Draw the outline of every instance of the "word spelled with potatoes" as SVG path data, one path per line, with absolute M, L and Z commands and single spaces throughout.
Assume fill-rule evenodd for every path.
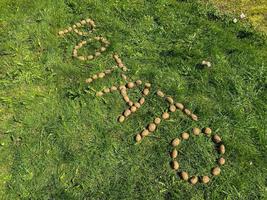
M 96 91 L 96 96 L 99 97 L 110 93 L 117 92 L 122 98 L 128 106 L 118 117 L 118 122 L 122 123 L 134 113 L 141 109 L 145 102 L 145 98 L 149 95 L 152 84 L 148 82 L 144 82 L 143 80 L 131 80 L 125 73 L 129 70 L 122 61 L 118 54 L 114 53 L 112 57 L 117 65 L 93 75 L 85 80 L 86 84 L 91 84 L 98 79 L 102 79 L 110 75 L 116 70 L 120 70 L 120 74 L 125 83 L 121 85 L 114 85 L 110 87 L 107 87 L 100 91 Z M 170 96 L 165 94 L 162 90 L 157 90 L 157 96 L 164 99 L 168 104 L 168 111 L 164 112 L 159 116 L 157 116 L 135 136 L 135 140 L 138 144 L 144 139 L 155 131 L 162 121 L 170 119 L 172 113 L 179 111 L 183 113 L 191 119 L 198 122 L 198 117 L 181 103 L 176 101 Z M 201 176 L 194 175 L 190 177 L 186 171 L 179 171 L 179 164 L 176 159 L 178 156 L 177 148 L 181 142 L 190 139 L 190 134 L 186 132 L 183 132 L 180 137 L 174 138 L 170 143 L 173 149 L 170 153 L 171 159 L 171 166 L 173 170 L 177 171 L 182 180 L 187 181 L 193 185 L 199 182 L 206 184 L 210 182 L 211 177 L 219 175 L 221 172 L 220 166 L 225 165 L 225 160 L 222 156 L 217 160 L 217 165 L 210 170 L 211 175 L 206 174 Z M 73 48 L 73 57 L 82 61 L 92 60 L 99 56 L 106 51 L 110 44 L 110 42 L 105 38 L 101 36 L 97 36 L 86 40 L 82 40 Z M 63 30 L 58 32 L 58 35 L 62 37 L 67 34 L 73 32 L 81 36 L 89 36 L 96 28 L 95 22 L 91 19 L 85 19 Z M 219 154 L 225 154 L 225 147 L 220 136 L 216 134 L 212 135 L 212 130 L 209 128 L 199 129 L 201 128 L 193 128 L 192 133 L 195 137 L 203 133 L 208 137 L 212 138 L 213 143 L 214 142 Z M 101 43 L 101 47 L 94 52 L 94 54 L 88 55 L 80 55 L 78 52 L 83 46 L 92 43 L 93 39 Z M 140 98 L 137 102 L 132 101 L 128 95 L 128 91 L 137 87 L 142 88 L 142 93 Z M 89 31 L 78 31 L 85 26 L 89 26 Z

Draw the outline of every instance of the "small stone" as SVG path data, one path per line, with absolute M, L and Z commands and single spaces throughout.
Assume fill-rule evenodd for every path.
M 141 85 L 142 83 L 142 81 L 141 80 L 137 80 L 136 83 L 137 85 Z
M 92 78 L 88 78 L 88 80 L 87 78 L 85 82 L 88 83 L 90 83 L 94 80 Z
M 211 179 L 207 176 L 203 176 L 201 180 L 203 182 L 201 183 L 207 184 L 210 180 Z
M 169 118 L 170 116 L 168 112 L 164 112 L 162 115 L 162 118 L 165 120 Z
M 193 185 L 195 185 L 198 181 L 198 177 L 196 176 L 192 176 L 190 179 L 190 183 Z
M 175 103 L 174 102 L 173 98 L 172 97 L 168 97 L 166 98 L 167 102 L 169 102 L 171 104 Z
M 158 96 L 163 97 L 165 96 L 163 92 L 159 90 L 158 89 L 157 94 Z
M 152 123 L 151 122 L 148 126 L 148 130 L 151 132 L 154 132 L 156 129 L 156 124 Z
M 124 114 L 125 117 L 128 117 L 131 113 L 132 112 L 128 109 L 126 109 L 123 114 Z
M 139 100 L 139 102 L 142 106 L 144 104 L 145 100 L 144 96 L 143 98 L 142 96 Z
M 212 132 L 211 128 L 207 127 L 206 129 L 205 127 L 204 133 L 209 136 L 209 134 L 210 136 Z
M 143 91 L 143 95 L 147 96 L 149 93 L 149 89 L 147 88 L 146 87 Z
M 118 120 L 121 124 L 125 119 L 126 118 L 122 115 L 121 115 Z
M 99 78 L 103 78 L 105 75 L 106 74 L 102 72 L 98 74 L 98 76 Z
M 171 153 L 171 158 L 175 159 L 178 155 L 178 151 L 175 149 L 173 149 Z
M 240 18 L 242 19 L 246 18 L 246 15 L 243 13 L 241 13 Z
M 131 106 L 130 110 L 132 111 L 130 112 L 136 112 L 137 110 L 138 109 L 134 106 Z
M 131 89 L 132 88 L 136 85 L 132 82 L 128 82 L 130 83 L 127 83 L 127 87 Z
M 172 162 L 172 167 L 174 170 L 178 170 L 179 168 L 179 163 L 175 160 L 173 161 Z
M 189 138 L 189 134 L 187 132 L 183 132 L 181 136 L 183 138 L 181 139 L 188 140 Z
M 221 170 L 219 167 L 214 167 L 212 170 L 212 175 L 217 176 L 220 174 Z
M 175 107 L 176 105 L 177 109 L 182 110 L 184 109 L 184 105 L 180 103 L 175 103 Z
M 174 147 L 178 146 L 180 143 L 180 139 L 178 138 L 176 138 L 172 140 L 171 145 Z
M 225 160 L 222 156 L 218 161 L 219 166 L 220 165 L 224 165 L 225 164 Z
M 180 176 L 182 180 L 188 181 L 189 177 L 188 173 L 183 171 L 183 172 L 180 173 Z
M 135 138 L 136 142 L 140 142 L 142 138 L 140 134 L 137 134 Z
M 135 107 L 140 108 L 141 107 L 140 103 L 136 102 L 134 104 Z
M 224 154 L 225 152 L 225 147 L 222 143 L 219 147 L 219 152 L 220 154 Z
M 197 115 L 193 114 L 191 114 L 191 119 L 195 121 L 198 121 L 198 119 Z
M 219 135 L 215 134 L 212 139 L 213 139 L 213 141 L 217 144 L 221 142 L 221 139 Z
M 193 134 L 197 136 L 200 135 L 201 131 L 199 128 L 193 128 Z
M 189 116 L 191 115 L 191 111 L 188 109 L 184 109 L 184 113 Z
M 146 129 L 145 129 L 141 132 L 141 136 L 144 137 L 148 136 L 149 135 L 149 131 Z
M 161 120 L 158 116 L 157 118 L 155 118 L 154 122 L 156 125 L 160 124 Z
M 176 106 L 174 105 L 170 105 L 169 109 L 171 112 L 175 112 L 176 110 Z

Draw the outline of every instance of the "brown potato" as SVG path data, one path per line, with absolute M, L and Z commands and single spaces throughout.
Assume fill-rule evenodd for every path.
M 199 128 L 193 128 L 193 134 L 197 136 L 200 135 L 201 131 Z
M 178 151 L 175 149 L 173 149 L 171 153 L 171 158 L 173 158 L 173 159 L 177 157 L 178 155 Z
M 187 132 L 183 132 L 181 136 L 183 138 L 181 139 L 188 140 L 189 138 L 189 134 Z
M 170 116 L 168 112 L 164 112 L 162 115 L 162 118 L 165 120 L 169 118 Z
M 158 117 L 154 119 L 154 123 L 158 125 L 159 123 L 160 125 L 161 119 Z
M 180 173 L 180 176 L 182 180 L 188 181 L 189 177 L 188 173 L 183 171 L 183 172 Z
M 140 142 L 142 138 L 140 134 L 137 134 L 135 138 L 136 142 Z
M 151 122 L 148 126 L 148 130 L 151 132 L 154 132 L 156 129 L 156 124 L 152 123 Z
M 184 109 L 184 105 L 180 103 L 176 103 L 175 106 L 178 108 L 176 109 L 183 110 Z
M 176 110 L 176 106 L 172 105 L 171 104 L 169 108 L 170 112 L 175 112 Z
M 174 147 L 178 146 L 180 143 L 180 139 L 178 138 L 176 138 L 172 140 L 171 145 Z
M 201 183 L 207 184 L 210 180 L 211 179 L 207 176 L 203 176 L 201 181 L 203 182 Z
M 217 176 L 220 174 L 221 170 L 219 167 L 214 167 L 212 170 L 212 175 Z
M 198 181 L 198 177 L 196 176 L 192 176 L 190 179 L 190 183 L 193 185 L 195 185 Z
M 213 141 L 217 144 L 221 142 L 221 139 L 219 135 L 215 134 L 213 137 Z
M 173 161 L 172 162 L 172 167 L 174 170 L 178 170 L 179 168 L 179 163 L 175 160 Z

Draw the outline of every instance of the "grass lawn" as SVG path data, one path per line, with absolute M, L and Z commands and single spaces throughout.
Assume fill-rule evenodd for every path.
M 235 15 L 235 17 L 239 18 L 239 17 L 242 12 L 245 13 L 246 17 L 251 23 L 251 24 L 259 30 L 263 31 L 267 34 L 267 1 L 265 0 L 237 0 L 239 1 L 233 0 L 223 0 L 225 1 L 219 0 L 201 0 L 207 2 L 212 3 L 218 7 L 219 9 L 229 13 L 230 14 Z
M 267 48 L 265 35 L 252 29 L 248 23 L 233 23 L 231 18 L 224 15 L 213 8 L 190 0 L 171 0 L 145 1 L 137 0 L 113 1 L 73 0 L 21 1 L 0 0 L 0 199 L 140 199 L 144 200 L 153 199 L 267 199 L 267 140 L 266 136 L 267 84 Z M 226 147 L 226 163 L 222 168 L 222 173 L 208 184 L 198 184 L 193 186 L 181 180 L 169 165 L 170 140 L 184 131 L 189 131 L 196 126 L 201 128 L 209 126 L 215 132 L 221 135 Z M 90 86 L 85 83 L 85 79 L 98 72 L 115 64 L 111 56 L 114 52 L 118 53 L 129 69 L 128 76 L 135 80 L 139 79 L 152 82 L 152 89 L 143 107 L 121 124 L 117 123 L 117 117 L 126 107 L 120 95 L 112 94 L 97 98 L 92 90 L 99 90 L 115 83 L 124 83 L 118 72 L 103 81 L 98 81 Z M 83 62 L 71 57 L 72 48 L 81 40 L 81 36 L 70 34 L 63 38 L 58 37 L 57 32 L 88 16 L 96 21 L 97 29 L 92 35 L 103 35 L 112 43 L 104 54 L 95 60 Z M 212 143 L 203 135 L 181 144 L 179 151 L 180 168 L 196 175 L 208 174 L 218 155 L 214 152 Z M 136 145 L 133 137 L 149 122 L 167 108 L 167 103 L 157 97 L 156 92 L 159 88 L 181 102 L 198 115 L 200 121 L 194 122 L 180 113 L 175 113 L 170 120 L 164 121 L 155 133 Z M 212 63 L 211 68 L 200 68 L 199 63 L 206 59 Z M 141 97 L 137 89 L 128 94 L 134 99 Z M 92 53 L 93 47 L 88 45 L 83 51 Z

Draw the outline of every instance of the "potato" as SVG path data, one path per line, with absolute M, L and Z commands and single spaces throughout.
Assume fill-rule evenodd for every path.
M 219 167 L 214 167 L 212 170 L 212 175 L 217 176 L 220 174 L 221 170 Z
M 219 135 L 215 134 L 213 137 L 213 141 L 217 144 L 221 142 L 221 139 Z
M 135 138 L 136 142 L 140 142 L 142 138 L 140 134 L 137 134 Z
M 172 162 L 172 167 L 174 170 L 178 170 L 179 168 L 179 163 L 175 160 L 173 161 Z
M 195 185 L 198 181 L 198 177 L 196 176 L 192 176 L 190 179 L 190 183 L 193 185 Z
M 162 115 L 162 118 L 165 120 L 169 118 L 170 116 L 168 112 L 164 112 Z
M 207 184 L 210 180 L 209 176 L 203 176 L 201 181 L 203 182 L 201 183 Z
M 180 139 L 178 138 L 176 138 L 172 140 L 171 145 L 174 147 L 178 146 L 180 143 Z
M 180 173 L 180 176 L 182 180 L 188 181 L 189 177 L 188 173 L 183 171 L 183 172 Z
M 181 139 L 188 140 L 189 138 L 189 134 L 187 132 L 183 132 L 181 136 L 183 138 Z
M 175 103 L 175 107 L 176 105 L 177 109 L 182 110 L 184 109 L 184 105 L 180 103 Z
M 222 157 L 218 159 L 218 164 L 220 165 L 224 165 L 225 163 L 225 159 Z
M 178 153 L 179 152 L 175 149 L 173 149 L 171 153 L 171 158 L 173 158 L 173 159 L 177 157 Z
M 156 125 L 160 124 L 161 120 L 158 116 L 157 118 L 155 118 L 154 122 Z
M 172 105 L 171 104 L 169 108 L 170 112 L 175 112 L 176 110 L 176 106 Z
M 148 130 L 151 132 L 155 131 L 156 127 L 156 124 L 152 123 L 151 122 L 148 126 Z
M 193 134 L 197 136 L 200 135 L 201 131 L 199 128 L 193 128 Z

